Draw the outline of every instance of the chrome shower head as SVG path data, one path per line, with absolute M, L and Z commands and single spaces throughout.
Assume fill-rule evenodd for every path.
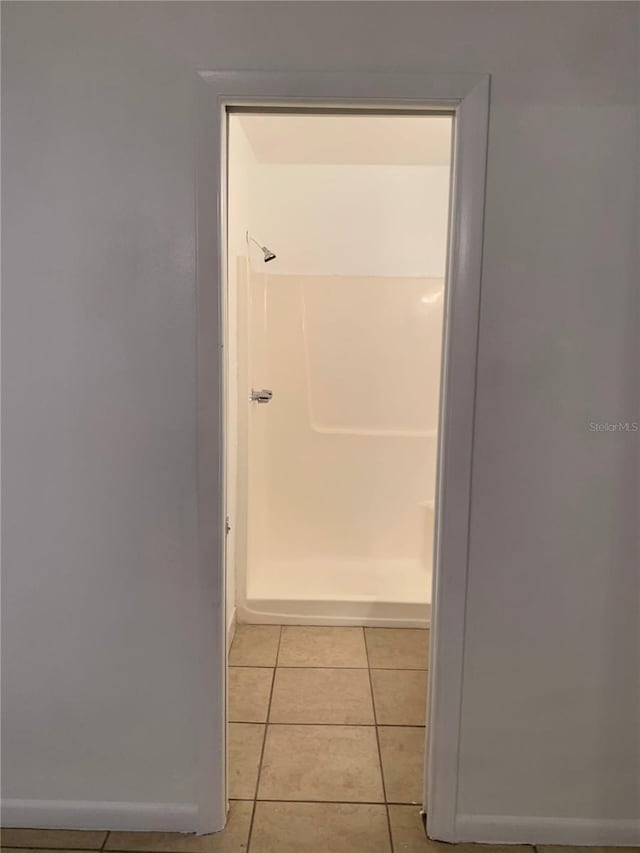
M 250 235 L 247 230 L 246 235 L 247 242 L 252 241 L 262 252 L 264 257 L 263 259 L 265 263 L 273 260 L 276 258 L 276 254 L 266 246 L 261 245 L 257 240 Z

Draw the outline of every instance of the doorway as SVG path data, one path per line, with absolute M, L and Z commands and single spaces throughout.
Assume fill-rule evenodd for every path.
M 429 728 L 424 801 L 429 788 L 427 827 L 432 837 L 455 840 L 456 763 L 464 630 L 464 608 L 477 329 L 488 95 L 488 79 L 481 75 L 447 76 L 308 74 L 201 74 L 198 167 L 198 309 L 200 525 L 200 570 L 203 593 L 201 621 L 202 652 L 218 649 L 224 662 L 227 637 L 226 609 L 225 538 L 234 531 L 234 518 L 228 518 L 225 483 L 229 469 L 219 463 L 234 455 L 232 431 L 227 432 L 226 415 L 234 392 L 228 380 L 230 362 L 235 358 L 227 336 L 227 322 L 226 283 L 228 138 L 229 118 L 234 109 L 291 112 L 294 108 L 334 114 L 346 108 L 348 113 L 426 112 L 450 115 L 453 125 L 452 185 L 444 308 L 443 393 L 438 426 L 438 468 L 434 493 L 435 529 L 431 664 L 429 668 Z M 225 719 L 226 667 L 217 675 L 203 674 L 203 696 L 215 710 L 201 730 L 200 828 L 202 832 L 221 827 L 226 801 L 220 775 L 211 774 L 211 767 L 224 768 Z M 261 251 L 263 263 L 275 262 L 276 249 L 246 228 L 247 245 Z M 279 641 L 293 630 L 329 630 L 313 613 L 308 627 L 284 624 Z M 221 361 L 210 333 L 216 322 L 226 343 Z M 302 288 L 304 300 L 322 298 L 331 288 Z M 222 511 L 220 528 L 207 527 L 206 510 Z M 324 399 L 323 412 L 345 412 L 345 396 L 340 404 Z M 398 430 L 384 423 L 385 405 L 378 405 L 376 430 Z M 362 621 L 368 631 L 423 631 L 415 628 L 387 629 L 368 624 Z M 315 352 L 313 369 L 321 375 L 326 366 Z M 204 239 L 211 231 L 224 240 L 212 244 Z M 342 621 L 340 631 L 362 630 Z M 265 386 L 252 389 L 259 396 L 271 390 Z M 254 399 L 255 405 L 268 409 L 270 402 Z M 241 466 L 239 448 L 236 444 L 235 467 Z M 316 341 L 323 339 L 322 325 L 315 330 Z M 220 569 L 215 569 L 216 554 L 222 556 Z M 333 422 L 333 429 L 346 428 Z
M 447 114 L 299 110 L 292 113 L 231 112 L 228 127 L 228 400 L 227 511 L 230 521 L 227 555 L 228 618 L 247 623 L 428 627 L 430 621 L 438 422 L 450 185 L 452 118 Z
M 288 818 L 305 815 L 344 837 L 369 833 L 371 846 L 383 851 L 399 828 L 421 831 L 436 469 L 453 119 L 449 114 L 351 111 L 233 112 L 228 116 L 227 253 L 228 452 L 227 457 L 227 617 L 231 642 L 229 660 L 229 797 L 234 802 L 248 797 L 255 803 L 250 845 L 276 844 Z

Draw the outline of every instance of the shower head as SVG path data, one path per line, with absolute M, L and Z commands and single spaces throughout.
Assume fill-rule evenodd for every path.
M 249 232 L 246 232 L 247 243 L 250 241 L 256 244 L 263 254 L 263 259 L 265 263 L 273 260 L 276 258 L 276 254 L 266 246 L 261 245 L 256 239 L 250 236 Z

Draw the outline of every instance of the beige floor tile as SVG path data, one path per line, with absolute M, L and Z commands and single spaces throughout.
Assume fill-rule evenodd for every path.
M 427 853 L 428 838 L 426 838 L 419 805 L 389 805 L 389 817 L 393 842 L 394 853 Z M 450 853 L 455 853 L 453 847 Z
M 367 659 L 362 628 L 351 627 L 283 626 L 278 659 L 278 666 L 288 667 L 367 668 Z
M 244 723 L 230 723 L 228 727 L 229 795 L 230 799 L 253 799 L 255 794 L 265 728 L 265 725 Z
M 266 625 L 239 625 L 236 630 L 229 654 L 229 665 L 236 666 L 271 667 L 275 666 L 280 632 L 280 626 Z
M 497 845 L 474 843 L 449 843 L 434 841 L 425 837 L 422 848 L 415 847 L 415 850 L 424 853 L 534 853 L 534 848 L 530 845 Z M 612 848 L 612 850 L 617 850 L 617 853 L 621 853 L 620 848 Z M 413 853 L 413 848 L 406 849 Z M 577 848 L 566 848 L 573 851 Z M 624 853 L 629 849 L 625 848 Z M 401 849 L 402 853 L 407 853 Z M 587 848 L 592 850 L 595 848 Z
M 380 726 L 378 732 L 387 801 L 393 803 L 421 803 L 423 793 L 425 729 L 420 727 L 398 727 Z
M 424 838 L 422 847 L 414 848 L 421 853 L 534 853 L 534 848 L 529 844 L 450 844 L 443 841 L 433 841 L 429 838 Z M 612 850 L 616 850 L 620 853 L 620 848 L 611 847 Z M 406 848 L 413 853 L 413 847 Z M 575 850 L 575 847 L 570 847 L 569 850 Z M 590 846 L 589 850 L 596 849 Z M 630 848 L 625 848 L 625 852 Z
M 371 671 L 374 698 L 377 722 L 381 725 L 406 725 L 421 726 L 425 725 L 426 715 L 426 698 L 427 672 L 423 670 L 393 670 L 382 669 Z
M 389 853 L 390 849 L 385 809 L 383 805 L 315 803 L 285 803 L 257 802 L 251 844 L 251 853 Z
M 370 628 L 365 628 L 365 634 L 370 668 L 401 669 L 428 669 L 428 653 L 429 631 L 421 629 Z
M 368 670 L 364 669 L 278 668 L 276 672 L 270 715 L 270 723 L 303 723 L 360 725 L 373 724 L 374 720 Z
M 393 843 L 395 853 L 532 853 L 533 848 L 526 845 L 508 845 L 452 844 L 433 841 L 426 837 L 419 806 L 410 805 L 389 805 L 389 814 Z M 567 848 L 568 852 L 577 848 Z
M 0 832 L 1 845 L 3 849 L 9 847 L 63 849 L 74 849 L 99 850 L 104 842 L 107 835 L 106 831 L 92 831 L 15 828 L 3 828 Z
M 229 667 L 228 674 L 229 706 L 229 720 L 233 722 L 266 722 L 270 697 L 273 672 L 272 668 L 236 667 Z
M 267 735 L 258 795 L 258 799 L 361 802 L 382 802 L 383 796 L 375 728 L 355 726 L 287 725 L 268 725 Z
M 153 832 L 111 832 L 105 849 L 106 851 L 136 851 L 136 853 L 242 853 L 246 850 L 253 804 L 249 802 L 231 802 L 227 825 L 224 830 L 218 833 L 200 836 L 189 834 Z
M 640 853 L 640 846 L 628 847 L 600 846 L 573 846 L 551 845 L 536 845 L 536 849 L 541 853 Z

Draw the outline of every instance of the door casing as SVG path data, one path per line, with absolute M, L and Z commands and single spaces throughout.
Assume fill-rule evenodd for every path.
M 453 116 L 453 142 L 438 449 L 431 628 L 424 797 L 428 836 L 445 841 L 456 841 L 456 826 L 472 468 L 490 82 L 488 74 L 418 73 L 202 71 L 197 75 L 196 198 L 197 362 L 198 602 L 197 777 L 198 813 L 196 832 L 207 833 L 223 829 L 227 813 L 226 764 L 227 644 L 225 538 L 226 492 L 225 478 L 226 420 L 227 136 L 227 112 L 234 107 L 292 110 L 320 109 L 446 112 Z

